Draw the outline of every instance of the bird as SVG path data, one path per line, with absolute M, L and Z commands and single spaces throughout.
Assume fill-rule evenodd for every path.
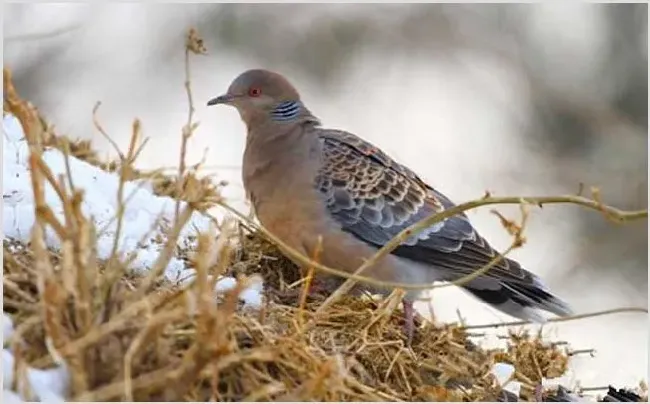
M 324 265 L 352 273 L 399 233 L 411 225 L 427 217 L 455 206 L 451 200 L 426 182 L 412 170 L 396 161 L 378 147 L 348 131 L 326 128 L 305 104 L 296 88 L 280 73 L 264 69 L 250 69 L 237 76 L 224 94 L 208 100 L 207 106 L 226 105 L 236 108 L 247 130 L 242 169 L 242 179 L 246 194 L 260 223 L 285 244 L 308 258 L 320 247 L 319 261 Z M 385 282 L 422 284 L 454 281 L 488 264 L 498 253 L 477 231 L 463 212 L 439 222 L 408 238 L 390 253 L 370 266 L 363 275 Z M 570 306 L 551 292 L 539 277 L 525 269 L 516 261 L 506 257 L 480 276 L 459 286 L 469 294 L 502 312 L 523 320 L 540 323 L 547 321 L 542 312 L 563 316 L 572 315 Z M 404 331 L 410 343 L 414 333 L 414 302 L 422 293 L 417 290 L 408 290 L 403 297 Z M 386 295 L 392 291 L 388 286 L 363 285 L 369 292 Z

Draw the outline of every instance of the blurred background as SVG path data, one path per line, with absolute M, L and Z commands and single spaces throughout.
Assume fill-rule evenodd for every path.
M 208 172 L 231 182 L 226 195 L 245 207 L 239 173 L 246 130 L 233 108 L 206 108 L 207 100 L 224 92 L 233 78 L 247 68 L 262 67 L 281 72 L 293 81 L 309 107 L 329 127 L 349 130 L 378 145 L 458 203 L 479 197 L 487 190 L 496 195 L 552 195 L 577 193 L 581 184 L 600 187 L 605 202 L 623 209 L 647 208 L 648 121 L 647 4 L 546 4 L 531 5 L 407 4 L 398 5 L 306 4 L 263 5 L 25 4 L 6 5 L 4 24 L 4 66 L 12 69 L 18 91 L 38 107 L 59 133 L 75 138 L 92 138 L 99 150 L 114 158 L 116 154 L 92 125 L 92 109 L 97 101 L 103 102 L 98 114 L 102 124 L 123 149 L 127 148 L 132 118 L 139 117 L 150 142 L 138 162 L 142 168 L 177 167 L 180 132 L 188 114 L 184 86 L 184 36 L 194 25 L 205 40 L 210 55 L 192 59 L 192 78 L 197 118 L 201 123 L 190 143 L 188 163 L 196 163 L 205 155 Z M 648 306 L 648 241 L 646 220 L 617 227 L 598 214 L 575 207 L 554 205 L 532 211 L 527 232 L 528 243 L 512 255 L 541 277 L 579 313 L 624 306 Z M 575 349 L 596 348 L 596 357 L 576 356 L 571 365 L 583 386 L 634 385 L 648 374 L 647 315 L 623 314 L 546 326 L 543 331 L 551 338 L 567 341 Z M 433 292 L 435 315 L 440 322 L 457 320 L 457 308 L 470 325 L 508 319 L 451 287 Z M 469 213 L 474 223 L 496 247 L 506 248 L 511 240 L 488 208 Z M 517 207 L 498 207 L 502 213 L 518 219 Z

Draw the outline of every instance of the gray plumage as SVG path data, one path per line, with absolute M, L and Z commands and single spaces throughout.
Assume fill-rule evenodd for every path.
M 455 205 L 449 199 L 426 183 L 408 168 L 396 162 L 378 148 L 348 132 L 323 128 L 318 120 L 303 104 L 297 91 L 285 78 L 276 73 L 259 69 L 245 72 L 235 79 L 225 95 L 213 99 L 208 104 L 228 104 L 236 107 L 248 129 L 243 165 L 244 186 L 261 223 L 285 242 L 306 255 L 311 255 L 320 235 L 323 241 L 322 261 L 326 265 L 352 272 L 403 229 L 424 218 Z M 485 265 L 495 257 L 496 251 L 477 232 L 463 213 L 434 225 L 407 240 L 389 255 L 368 270 L 365 274 L 384 281 L 420 283 L 455 280 L 472 272 Z M 505 259 L 481 276 L 462 286 L 469 293 L 500 310 L 515 317 L 535 321 L 545 321 L 538 309 L 565 316 L 571 312 L 567 304 L 551 294 L 538 277 L 524 269 L 513 259 Z M 418 293 L 409 291 L 404 305 L 412 310 L 412 302 Z

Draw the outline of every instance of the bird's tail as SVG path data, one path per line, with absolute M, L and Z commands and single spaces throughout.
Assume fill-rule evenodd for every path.
M 540 279 L 533 275 L 533 283 L 521 283 L 510 281 L 501 281 L 493 278 L 481 277 L 462 285 L 465 290 L 477 298 L 505 313 L 523 320 L 541 323 L 547 321 L 540 311 L 541 310 L 553 313 L 559 316 L 567 316 L 573 313 L 569 305 L 565 302 L 551 293 L 543 284 Z

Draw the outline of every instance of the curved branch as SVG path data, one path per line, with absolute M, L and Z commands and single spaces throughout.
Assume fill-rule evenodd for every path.
M 619 308 L 581 314 L 547 319 L 547 322 L 562 322 L 595 317 L 612 314 L 623 313 L 648 313 L 648 309 L 640 307 L 622 307 L 624 308 Z M 474 325 L 460 327 L 464 330 L 471 330 L 493 328 L 519 326 L 533 324 L 531 321 L 514 321 L 512 322 L 492 323 L 488 324 Z
M 436 214 L 429 216 L 405 229 L 379 250 L 369 261 L 375 261 L 390 253 L 414 233 L 418 233 L 438 222 L 468 210 L 483 206 L 499 204 L 533 204 L 541 207 L 546 204 L 574 204 L 598 211 L 604 214 L 607 219 L 615 221 L 619 223 L 647 218 L 648 210 L 626 211 L 605 205 L 596 199 L 590 199 L 576 195 L 531 197 L 493 197 L 488 195 L 483 198 L 463 203 Z M 433 284 L 412 284 L 380 281 L 367 277 L 348 273 L 348 272 L 328 267 L 312 260 L 289 246 L 262 226 L 253 222 L 247 217 L 222 200 L 215 200 L 216 204 L 222 206 L 243 221 L 259 229 L 266 238 L 280 249 L 288 258 L 306 267 L 312 267 L 323 272 L 375 286 L 387 288 L 400 288 L 406 290 L 416 290 L 433 289 Z M 594 194 L 597 195 L 597 190 L 593 190 Z M 478 268 L 479 272 L 485 268 Z

